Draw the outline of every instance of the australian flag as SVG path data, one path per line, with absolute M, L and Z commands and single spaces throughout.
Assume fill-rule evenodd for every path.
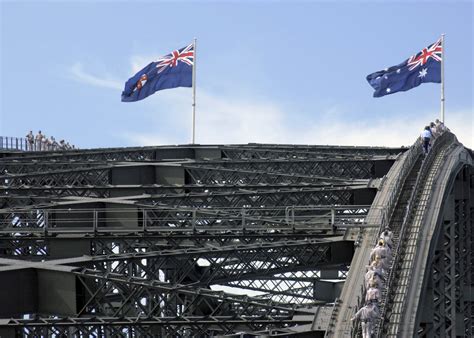
M 192 71 L 194 63 L 194 45 L 190 44 L 189 46 L 176 50 L 169 54 L 148 65 L 137 73 L 126 82 L 122 97 L 122 102 L 132 102 L 144 99 L 155 92 L 160 90 L 178 87 L 192 87 Z
M 379 97 L 395 93 L 401 91 L 406 91 L 418 86 L 423 83 L 429 82 L 440 83 L 441 79 L 442 41 L 440 38 L 437 42 L 424 49 L 420 52 L 398 65 L 367 75 L 367 81 L 375 90 L 373 97 Z

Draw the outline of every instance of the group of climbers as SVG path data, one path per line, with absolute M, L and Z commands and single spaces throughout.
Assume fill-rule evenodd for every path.
M 373 327 L 373 323 L 379 315 L 379 304 L 381 297 L 381 289 L 385 279 L 384 277 L 391 263 L 392 254 L 393 234 L 391 230 L 387 227 L 380 235 L 376 246 L 371 250 L 370 257 L 370 264 L 367 268 L 368 270 L 365 276 L 365 288 L 366 290 L 365 303 L 351 319 L 352 320 L 359 319 L 361 322 L 363 338 L 370 338 L 372 335 Z
M 40 131 L 37 132 L 39 133 L 35 136 L 31 130 L 26 136 L 26 151 L 49 151 L 77 149 L 74 145 L 70 145 L 69 143 L 64 140 L 57 142 L 55 138 L 51 135 L 49 138 Z
M 425 155 L 427 155 L 431 147 L 431 140 L 439 136 L 443 133 L 448 130 L 444 124 L 443 122 L 436 118 L 435 122 L 430 122 L 430 124 L 426 126 L 425 127 L 420 136 L 423 142 L 423 151 Z

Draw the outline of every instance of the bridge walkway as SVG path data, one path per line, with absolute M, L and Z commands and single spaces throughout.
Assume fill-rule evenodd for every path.
M 347 279 L 341 292 L 340 298 L 336 300 L 334 312 L 326 332 L 326 337 L 356 337 L 358 331 L 359 323 L 349 320 L 361 306 L 365 295 L 365 286 L 364 279 L 366 268 L 369 263 L 370 253 L 377 241 L 380 233 L 386 225 L 391 226 L 397 242 L 399 230 L 411 191 L 417 176 L 421 163 L 420 157 L 421 149 L 418 140 L 410 149 L 399 157 L 391 168 L 374 200 L 367 216 L 367 223 L 373 226 L 365 228 L 360 233 L 354 228 L 354 233 L 348 232 L 347 237 L 359 237 L 356 241 L 356 248 Z
M 390 262 L 392 263 L 387 272 L 394 271 L 396 274 L 400 273 L 392 266 L 396 259 L 395 254 L 397 246 L 403 246 L 403 243 L 400 243 L 400 239 L 402 227 L 406 214 L 410 199 L 413 193 L 413 190 L 416 184 L 422 162 L 422 156 L 419 156 L 404 183 L 398 200 L 392 216 L 389 223 L 389 226 L 393 234 L 392 256 Z M 388 290 L 385 284 L 381 292 L 382 296 L 382 303 L 379 305 L 380 313 L 388 313 L 390 316 L 391 306 L 396 306 L 396 304 L 391 304 L 386 302 L 388 294 Z M 362 337 L 361 331 L 359 325 L 355 325 L 357 329 L 352 336 Z M 384 278 L 388 279 L 387 273 Z M 404 295 L 396 295 L 402 297 Z M 376 331 L 378 331 L 378 327 L 376 327 Z M 365 289 L 363 293 L 365 295 Z
M 422 228 L 424 214 L 429 202 L 432 188 L 438 169 L 442 165 L 449 143 L 445 139 L 437 141 L 437 147 L 432 149 L 432 153 L 423 159 L 422 165 L 418 167 L 418 176 L 410 175 L 409 183 L 411 187 L 411 194 L 407 197 L 408 190 L 403 192 L 404 198 L 401 198 L 402 206 L 396 210 L 393 221 L 397 223 L 397 228 L 393 227 L 397 232 L 398 242 L 394 246 L 392 263 L 382 295 L 381 318 L 376 328 L 377 337 L 399 337 L 400 328 L 403 323 L 403 315 L 406 307 L 407 297 L 411 287 L 411 280 L 413 269 L 416 263 L 418 238 Z
M 393 233 L 393 239 L 391 263 L 395 262 L 395 248 L 400 245 L 400 234 L 403 223 L 406 213 L 410 198 L 413 192 L 422 162 L 422 158 L 420 157 L 415 164 L 412 170 L 407 178 L 403 187 L 397 205 L 395 209 L 392 217 L 389 224 L 390 228 Z M 384 301 L 387 296 L 387 289 L 385 286 L 382 291 L 382 301 L 380 305 L 380 312 L 384 313 L 386 305 Z M 393 271 L 393 264 L 388 271 Z M 395 273 L 399 273 L 396 270 Z

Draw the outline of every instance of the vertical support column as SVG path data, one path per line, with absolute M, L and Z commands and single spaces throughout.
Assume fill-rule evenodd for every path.
M 432 266 L 432 282 L 433 288 L 432 292 L 434 313 L 432 322 L 434 331 L 427 336 L 450 337 L 473 336 L 473 317 L 474 304 L 471 293 L 474 288 L 472 284 L 473 280 L 474 249 L 472 223 L 473 212 L 474 178 L 471 167 L 465 166 L 456 177 L 453 188 L 445 202 L 439 238 Z M 426 294 L 431 297 L 430 293 Z
M 469 197 L 468 216 L 467 223 L 470 228 L 474 221 L 474 168 L 470 167 L 469 174 L 470 179 L 469 192 Z M 474 278 L 474 268 L 472 268 L 474 261 L 474 231 L 471 229 L 471 236 L 469 244 L 469 255 L 468 260 L 469 258 L 470 274 L 470 280 L 471 284 L 469 286 L 471 291 L 473 290 Z M 470 311 L 471 313 L 469 329 L 471 333 L 467 336 L 474 336 L 474 327 L 473 329 L 474 321 L 474 301 L 470 299 Z
M 456 331 L 457 335 L 462 336 L 473 336 L 472 323 L 472 315 L 473 315 L 470 296 L 472 279 L 472 235 L 471 210 L 473 206 L 473 201 L 470 190 L 473 185 L 471 171 L 471 167 L 465 166 L 458 176 L 456 186 L 459 191 L 456 191 L 456 202 L 459 206 L 456 209 L 456 221 L 460 230 L 459 238 L 460 244 L 459 249 L 460 265 L 459 274 L 460 278 L 457 303 L 457 314 L 458 318 L 457 323 L 458 327 Z
M 448 337 L 455 337 L 456 299 L 456 262 L 455 251 L 456 247 L 455 236 L 455 231 L 456 223 L 453 219 L 455 212 L 451 206 L 450 210 L 446 210 L 450 219 L 445 228 L 444 239 L 445 250 L 443 259 L 445 267 L 445 277 L 444 275 L 445 283 L 445 323 L 446 321 L 445 335 Z M 454 210 L 456 206 L 454 202 Z
M 433 298 L 434 300 L 433 305 L 434 309 L 433 314 L 433 322 L 434 326 L 433 328 L 435 337 L 440 337 L 444 334 L 445 330 L 445 323 L 444 319 L 445 307 L 445 296 L 444 291 L 445 287 L 444 284 L 445 268 L 443 259 L 444 255 L 443 245 L 444 243 L 444 227 L 445 225 L 443 221 L 442 225 L 443 227 L 438 243 L 432 267 L 433 285 Z
M 454 253 L 455 249 L 454 242 L 454 209 L 455 205 L 454 196 L 454 187 L 445 202 L 443 213 L 439 238 L 432 269 L 433 273 L 433 284 L 434 310 L 433 314 L 434 334 L 435 337 L 442 337 L 447 336 L 451 337 L 454 330 L 453 320 L 455 315 L 454 275 Z

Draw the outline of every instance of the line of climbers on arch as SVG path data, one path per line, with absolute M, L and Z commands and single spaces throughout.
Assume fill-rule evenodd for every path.
M 398 234 L 399 228 L 396 235 L 388 225 L 379 232 L 377 241 L 370 253 L 369 261 L 369 265 L 366 266 L 367 270 L 364 277 L 364 284 L 363 288 L 364 302 L 351 318 L 353 322 L 353 334 L 359 332 L 358 327 L 360 322 L 363 338 L 371 338 L 376 328 L 376 323 L 384 313 L 381 309 L 382 303 L 387 296 L 387 281 L 392 273 L 394 259 L 397 254 L 397 250 L 393 250 L 395 241 L 397 246 L 400 239 Z M 436 124 L 431 122 L 429 126 L 426 126 L 420 136 L 419 141 L 413 146 L 421 146 L 422 149 L 414 149 L 427 156 L 431 149 L 433 141 L 449 130 L 441 121 L 436 120 Z M 418 166 L 414 166 L 413 173 L 418 174 L 419 162 Z M 407 208 L 403 205 L 403 211 L 408 212 Z

